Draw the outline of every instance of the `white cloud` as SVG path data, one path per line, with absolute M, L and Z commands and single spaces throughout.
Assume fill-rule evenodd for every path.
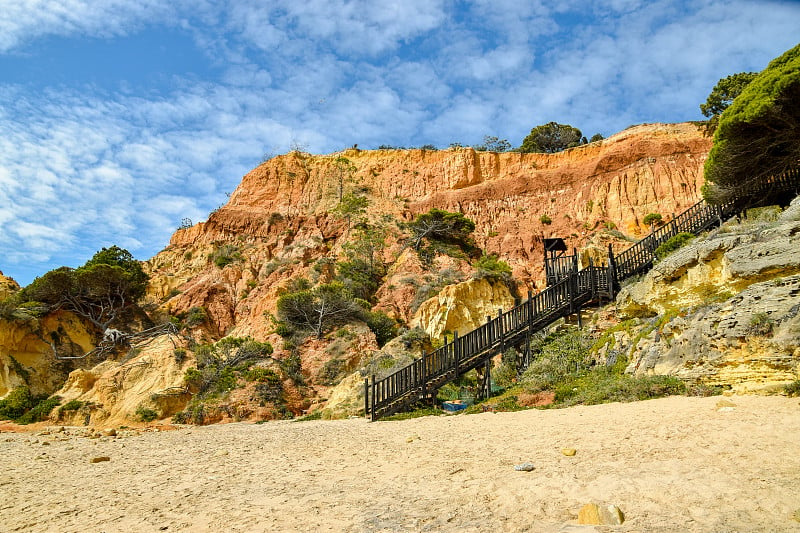
M 1 0 L 0 5 L 0 52 L 6 52 L 37 38 L 53 35 L 58 36 L 84 35 L 105 38 L 129 34 L 141 28 L 146 22 L 161 21 L 174 17 L 178 6 L 186 2 L 180 1 L 171 3 L 160 0 L 57 0 Z
M 364 148 L 385 144 L 402 145 L 476 143 L 489 133 L 519 144 L 532 126 L 552 120 L 574 124 L 588 135 L 598 132 L 608 135 L 637 122 L 699 118 L 698 106 L 719 78 L 743 70 L 761 70 L 769 59 L 795 44 L 800 10 L 790 2 L 600 0 L 594 3 L 501 0 L 449 1 L 289 1 L 231 0 L 225 3 L 184 0 L 32 0 L 25 2 L 0 1 L 0 53 L 32 53 L 34 43 L 48 36 L 111 38 L 154 27 L 189 31 L 214 68 L 214 76 L 175 78 L 149 92 L 103 93 L 91 87 L 0 87 L 0 268 L 31 266 L 24 278 L 61 264 L 80 264 L 100 247 L 118 243 L 144 259 L 158 250 L 185 216 L 197 221 L 218 206 L 265 153 L 285 151 L 297 143 L 314 152 L 327 152 L 357 143 Z

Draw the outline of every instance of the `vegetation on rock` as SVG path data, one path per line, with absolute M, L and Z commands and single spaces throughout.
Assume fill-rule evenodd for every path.
M 98 251 L 85 265 L 76 269 L 61 267 L 36 278 L 32 283 L 19 292 L 20 303 L 40 302 L 46 305 L 49 310 L 64 309 L 72 312 L 90 321 L 100 329 L 104 330 L 127 309 L 135 305 L 137 300 L 144 294 L 148 279 L 139 262 L 135 260 L 127 250 L 115 246 Z
M 529 152 L 552 153 L 559 152 L 569 148 L 578 146 L 587 142 L 585 138 L 580 130 L 570 125 L 553 122 L 534 127 L 529 134 L 523 141 L 519 149 L 520 152 Z

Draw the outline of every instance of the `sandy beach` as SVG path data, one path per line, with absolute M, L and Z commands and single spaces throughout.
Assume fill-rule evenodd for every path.
M 361 419 L 190 427 L 169 431 L 119 431 L 119 435 L 90 438 L 82 428 L 21 433 L 0 432 L 0 531 L 48 532 L 185 531 L 466 531 L 783 532 L 800 530 L 800 398 L 736 396 L 703 398 L 676 397 L 635 403 L 466 416 L 428 417 L 404 421 L 370 423 Z M 620 526 L 580 526 L 577 519 L 580 507 L 589 502 L 618 505 L 626 519 Z M 530 472 L 516 471 L 513 466 L 528 462 L 536 467 Z M 575 456 L 564 456 L 562 448 L 575 448 Z

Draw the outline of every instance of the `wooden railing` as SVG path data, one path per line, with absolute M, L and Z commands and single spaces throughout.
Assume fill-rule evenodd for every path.
M 655 248 L 680 232 L 698 234 L 720 225 L 746 205 L 747 197 L 740 200 L 715 206 L 699 202 L 615 257 L 609 248 L 609 264 L 604 267 L 592 266 L 578 270 L 576 261 L 568 272 L 560 268 L 551 285 L 535 295 L 529 293 L 527 300 L 505 312 L 499 310 L 497 317 L 487 317 L 486 323 L 462 336 L 455 333 L 452 340 L 395 372 L 381 379 L 372 376 L 364 381 L 365 414 L 375 421 L 423 400 L 434 398 L 438 389 L 468 371 L 477 368 L 510 347 L 526 346 L 532 334 L 541 330 L 561 318 L 580 312 L 581 308 L 587 305 L 613 299 L 621 281 L 652 269 Z M 800 170 L 794 170 L 763 182 L 758 191 L 751 191 L 750 198 L 762 191 L 771 193 L 796 189 L 800 186 Z

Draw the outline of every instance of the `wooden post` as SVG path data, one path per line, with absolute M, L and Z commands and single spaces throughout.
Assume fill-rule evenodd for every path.
M 422 349 L 421 368 L 421 392 L 423 400 L 427 394 L 427 382 L 426 384 L 427 378 L 426 379 L 427 372 L 426 365 L 424 348 Z
M 376 395 L 375 376 L 376 375 L 372 374 L 371 379 L 371 389 L 372 393 L 370 397 L 371 405 L 370 414 L 371 412 L 371 420 L 375 422 L 377 414 L 375 410 L 376 402 Z
M 613 250 L 611 243 L 609 243 L 608 250 L 608 257 L 609 273 L 608 278 L 609 290 L 611 298 L 613 299 L 615 295 L 618 284 L 617 274 L 616 261 L 614 257 Z
M 491 359 L 487 359 L 484 364 L 484 372 L 485 394 L 485 398 L 488 399 L 491 395 L 491 365 L 492 367 Z
M 505 330 L 503 318 L 503 313 L 502 309 L 498 309 L 498 316 L 499 332 L 498 332 L 500 339 L 500 348 L 501 354 L 505 349 Z
M 369 417 L 369 378 L 365 377 L 364 382 L 364 397 L 365 417 Z
M 464 342 L 459 342 L 458 331 L 454 330 L 453 334 L 454 336 L 453 340 L 454 344 L 454 380 L 458 375 L 458 370 L 460 362 L 461 353 L 461 346 Z

